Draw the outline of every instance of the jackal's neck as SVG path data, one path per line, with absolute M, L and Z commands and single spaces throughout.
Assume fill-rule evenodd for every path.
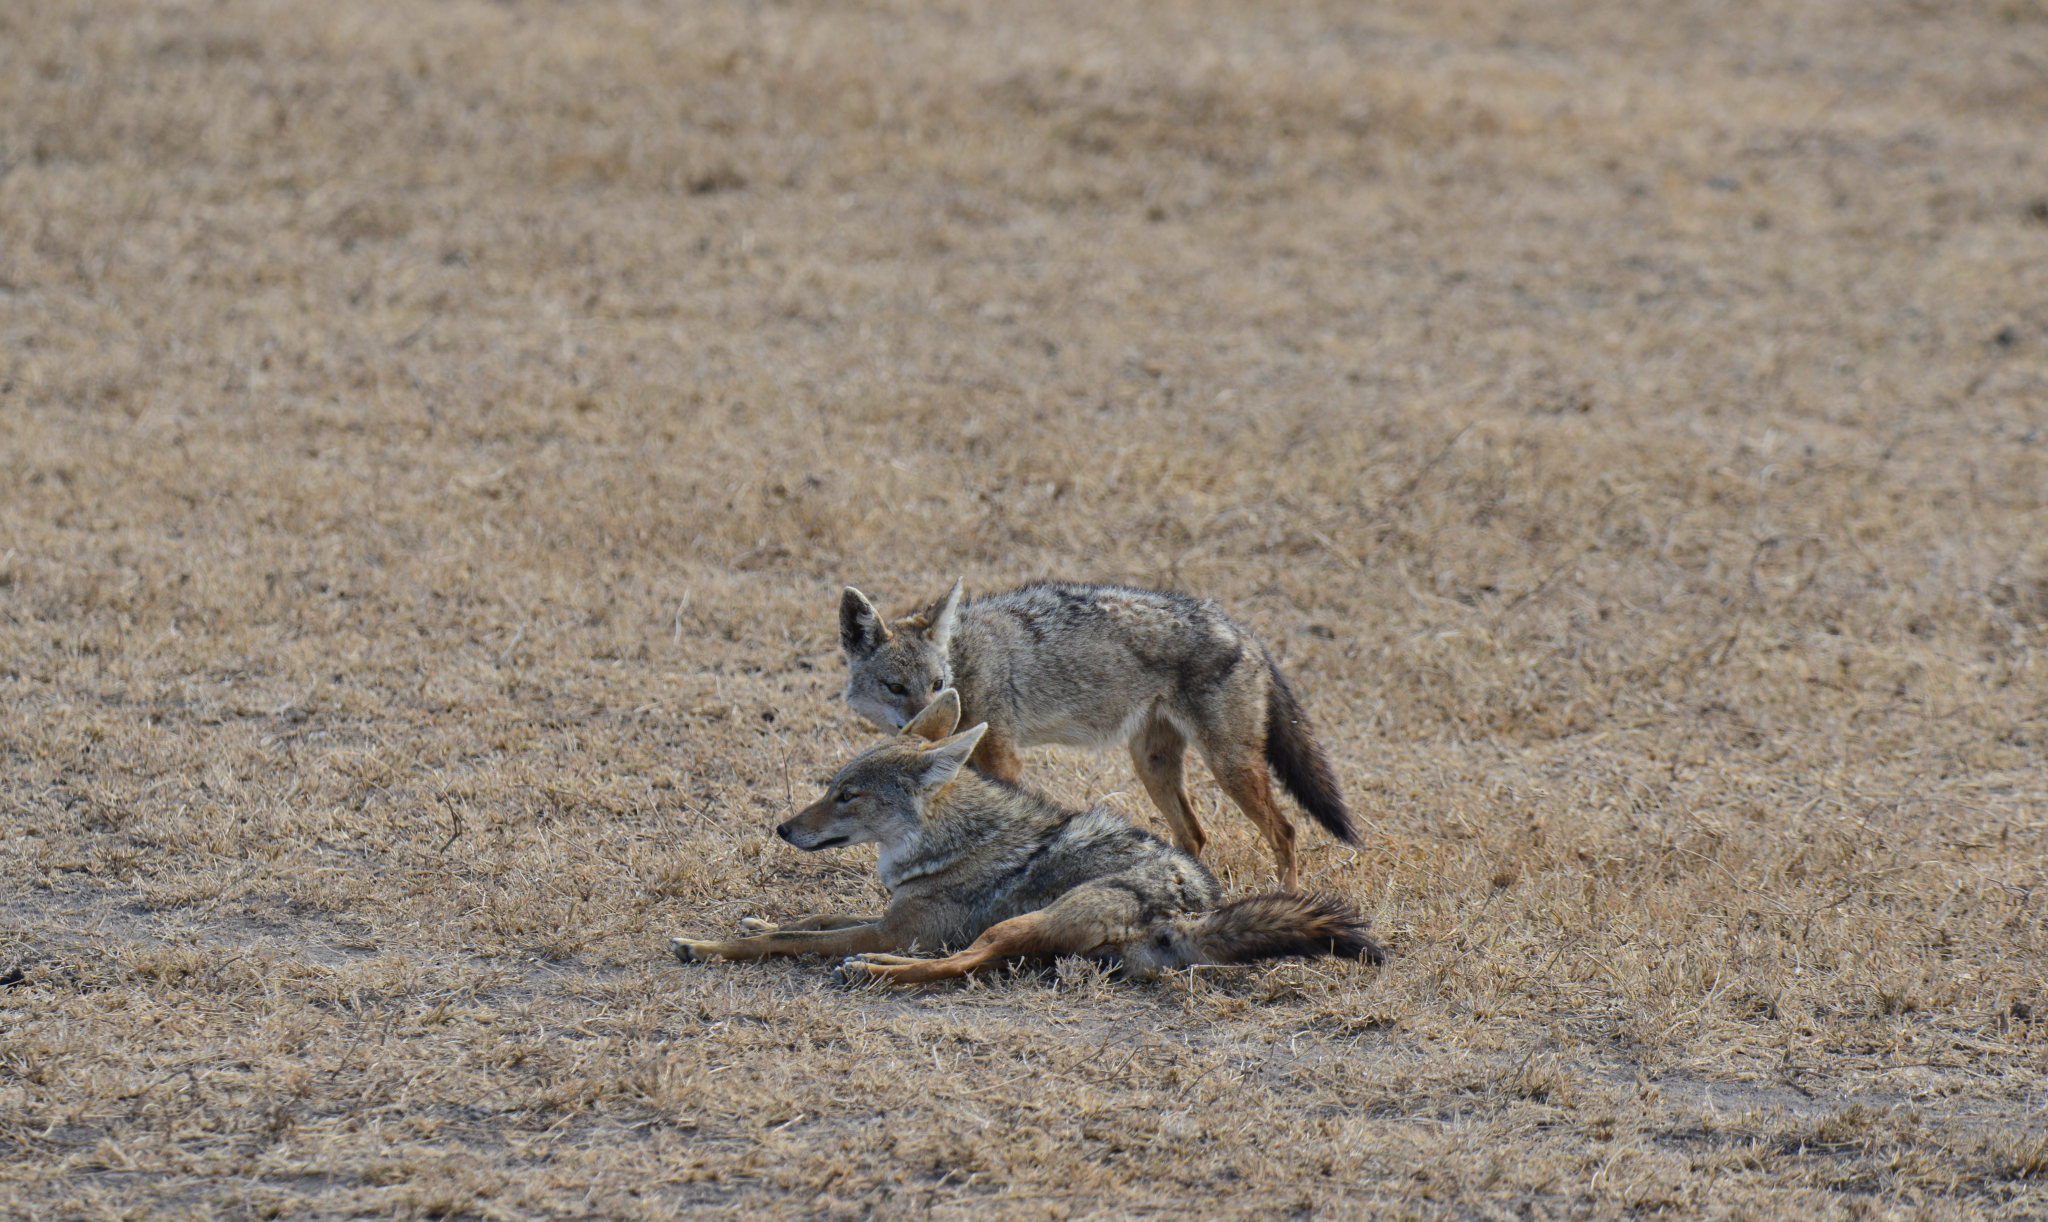
M 878 870 L 882 884 L 893 891 L 909 881 L 942 871 L 955 860 L 972 838 L 963 835 L 960 816 L 972 808 L 970 803 L 964 808 L 959 800 L 963 781 L 980 779 L 963 770 L 957 777 L 923 799 L 918 823 L 914 831 L 901 841 L 881 844 L 878 856 Z
M 969 766 L 963 769 L 951 780 L 925 798 L 920 840 L 936 846 L 970 838 L 995 816 L 1000 808 L 998 785 Z
M 962 701 L 962 727 L 989 716 L 994 685 L 999 682 L 1004 652 L 1000 646 L 988 610 L 971 604 L 963 609 L 948 644 L 947 653 L 950 681 Z
M 1010 830 L 1009 824 L 1026 822 L 1012 816 L 1019 792 L 965 768 L 953 780 L 925 797 L 917 831 L 900 843 L 881 845 L 877 863 L 882 883 L 893 891 L 909 881 L 944 871 L 965 855 Z
M 992 835 L 1031 835 L 1061 824 L 1076 813 L 1035 790 L 993 778 L 970 766 L 963 769 L 951 783 L 927 800 L 926 827 L 949 838 L 984 839 Z

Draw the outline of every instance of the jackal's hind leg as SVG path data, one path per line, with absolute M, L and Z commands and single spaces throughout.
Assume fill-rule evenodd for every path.
M 965 950 L 939 959 L 907 959 L 892 955 L 867 954 L 846 959 L 835 974 L 842 983 L 908 985 L 960 977 L 984 968 L 1017 959 L 1044 960 L 1067 955 L 1083 955 L 1135 935 L 1133 926 L 1139 914 L 1136 892 L 1114 883 L 1114 877 L 1083 884 L 1042 910 L 1014 917 L 990 927 Z
M 1044 911 L 1012 918 L 989 929 L 964 951 L 938 959 L 913 959 L 892 955 L 866 954 L 846 959 L 834 975 L 845 984 L 875 983 L 901 985 L 957 978 L 994 964 L 1017 958 L 1041 958 L 1057 951 L 1047 951 Z
M 1211 739 L 1200 743 L 1206 761 L 1224 792 L 1256 824 L 1273 853 L 1283 889 L 1292 892 L 1298 887 L 1295 847 L 1295 828 L 1273 797 L 1270 773 L 1259 745 L 1232 740 Z
M 1137 772 L 1151 799 L 1167 820 L 1177 846 L 1199 858 L 1207 842 L 1206 834 L 1192 806 L 1184 778 L 1186 739 L 1178 729 L 1162 718 L 1147 722 L 1130 740 L 1128 746 Z

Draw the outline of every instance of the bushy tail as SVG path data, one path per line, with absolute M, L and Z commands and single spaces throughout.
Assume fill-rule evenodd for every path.
M 1290 956 L 1338 956 L 1382 964 L 1386 951 L 1365 932 L 1369 922 L 1341 898 L 1325 895 L 1276 892 L 1249 897 L 1210 911 L 1180 916 L 1151 928 L 1142 936 L 1117 948 L 1118 968 L 1132 978 L 1146 978 L 1200 964 L 1234 965 Z
M 1332 956 L 1364 960 L 1377 964 L 1384 962 L 1385 950 L 1365 932 L 1369 922 L 1343 899 L 1329 895 L 1275 892 L 1244 898 L 1202 915 L 1187 932 L 1203 963 L 1238 964 L 1291 956 L 1313 957 Z
M 1266 663 L 1271 678 L 1264 754 L 1273 773 L 1316 822 L 1344 843 L 1359 844 L 1358 835 L 1328 759 L 1314 737 L 1306 712 L 1269 656 Z

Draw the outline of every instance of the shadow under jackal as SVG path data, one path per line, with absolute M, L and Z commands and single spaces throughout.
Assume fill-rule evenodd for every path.
M 881 881 L 891 892 L 890 904 L 878 916 L 814 916 L 780 928 L 754 919 L 741 924 L 750 935 L 723 941 L 674 938 L 672 948 L 682 962 L 806 955 L 846 956 L 838 973 L 843 981 L 912 984 L 954 977 L 1011 961 L 1083 955 L 1138 978 L 1197 964 L 1235 964 L 1293 955 L 1333 955 L 1382 963 L 1385 953 L 1365 932 L 1367 922 L 1341 899 L 1275 892 L 1217 907 L 1218 884 L 1197 858 L 1099 807 L 1079 811 L 965 766 L 987 727 L 954 734 L 961 706 L 955 692 L 943 691 L 894 739 L 866 751 L 838 771 L 822 798 L 777 828 L 777 834 L 801 850 L 877 843 Z M 908 952 L 957 949 L 944 958 L 913 958 Z
M 847 586 L 841 604 L 841 643 L 850 668 L 846 699 L 856 711 L 887 730 L 902 729 L 945 687 L 959 692 L 963 721 L 987 723 L 971 762 L 994 777 L 1013 782 L 1022 770 L 1018 748 L 1042 744 L 1106 747 L 1126 742 L 1140 778 L 1182 849 L 1199 856 L 1208 839 L 1187 793 L 1183 770 L 1188 745 L 1196 747 L 1228 796 L 1258 826 L 1274 855 L 1284 889 L 1297 887 L 1293 824 L 1271 795 L 1273 774 L 1323 828 L 1347 844 L 1359 840 L 1328 759 L 1314 736 L 1306 713 L 1262 644 L 1210 601 L 1170 593 L 1085 583 L 1042 582 L 963 603 L 961 583 L 921 612 L 888 622 L 861 591 Z

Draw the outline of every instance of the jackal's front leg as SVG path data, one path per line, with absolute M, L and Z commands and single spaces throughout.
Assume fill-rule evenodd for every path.
M 1010 727 L 991 724 L 976 745 L 969 760 L 974 766 L 1002 781 L 1014 783 L 1021 773 L 1021 760 Z
M 757 961 L 768 957 L 815 955 L 842 956 L 898 949 L 899 942 L 893 931 L 881 923 L 866 923 L 837 928 L 804 930 L 781 929 L 752 936 L 720 941 L 702 941 L 678 937 L 671 940 L 671 947 L 678 960 L 684 963 L 701 962 L 716 958 L 738 961 Z
M 784 931 L 814 931 L 843 929 L 861 925 L 878 923 L 882 918 L 878 916 L 818 915 L 800 919 L 783 925 L 753 917 L 742 918 L 739 923 L 743 934 L 755 935 Z

